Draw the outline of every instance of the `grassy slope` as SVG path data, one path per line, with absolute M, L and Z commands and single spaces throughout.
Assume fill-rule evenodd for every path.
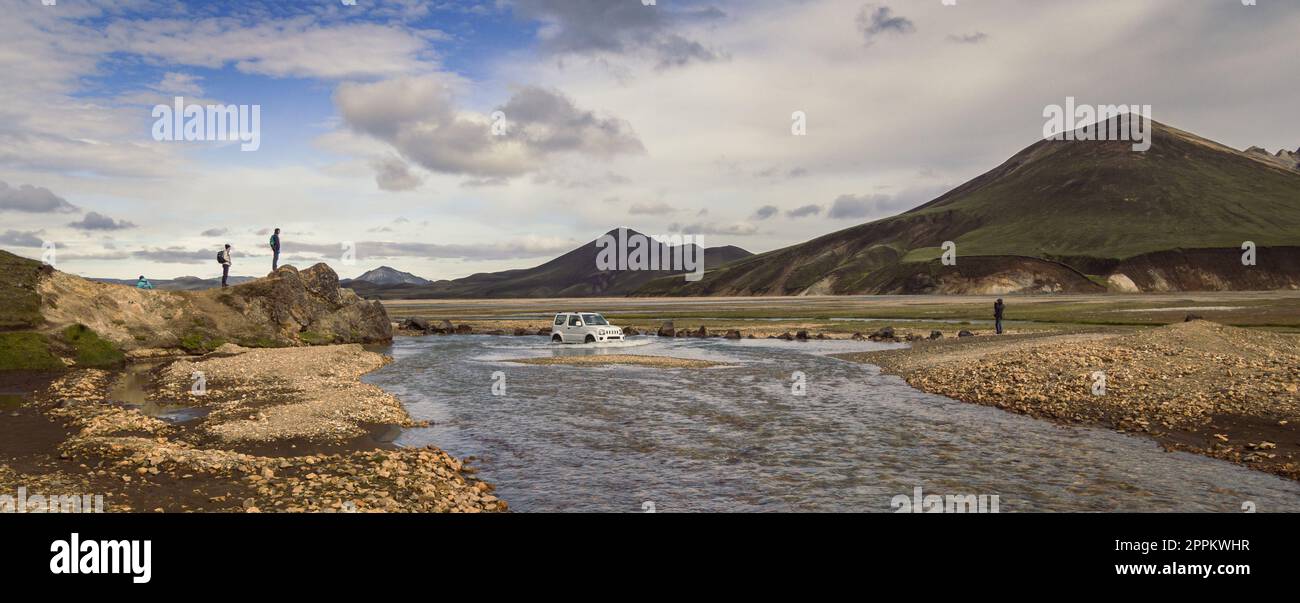
M 122 352 L 91 330 L 81 325 L 72 325 L 56 333 L 37 332 L 45 325 L 40 310 L 40 297 L 36 290 L 37 282 L 43 269 L 43 263 L 0 251 L 0 370 L 60 370 L 66 367 L 59 355 L 71 357 L 79 367 L 102 367 L 120 365 L 124 359 Z
M 795 295 L 829 274 L 837 277 L 835 293 L 858 293 L 874 272 L 898 263 L 934 260 L 943 241 L 955 241 L 959 255 L 1012 255 L 1049 258 L 1125 258 L 1159 250 L 1198 248 L 1238 248 L 1247 239 L 1262 247 L 1300 244 L 1300 174 L 1262 163 L 1221 145 L 1157 123 L 1152 148 L 1143 154 L 1131 151 L 1130 143 L 1041 141 L 1018 153 L 1005 163 L 926 204 L 899 215 L 839 231 L 797 245 L 754 256 L 709 273 L 701 283 L 686 284 L 670 279 L 656 279 L 636 293 L 650 295 L 750 294 Z
M 42 266 L 41 262 L 20 257 L 0 250 L 0 331 L 35 328 L 42 324 L 39 308 L 40 298 L 35 289 Z
M 908 213 L 915 216 L 957 210 L 981 226 L 955 239 L 960 253 L 1123 258 L 1165 249 L 1218 247 L 1236 248 L 1248 239 L 1263 247 L 1300 244 L 1300 174 L 1268 166 L 1237 153 L 1222 150 L 1175 129 L 1157 128 L 1152 148 L 1144 153 L 1132 152 L 1125 143 L 1042 142 L 1032 146 L 992 172 L 996 177 L 955 195 L 951 193 Z

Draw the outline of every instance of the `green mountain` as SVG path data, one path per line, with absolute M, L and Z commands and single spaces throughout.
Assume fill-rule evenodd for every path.
M 642 295 L 755 295 L 931 293 L 1078 292 L 1297 288 L 1300 284 L 1300 174 L 1262 153 L 1246 153 L 1153 121 L 1152 147 L 1146 152 L 1133 152 L 1130 142 L 1042 140 L 1026 148 L 1001 165 L 927 203 L 902 214 L 835 232 L 797 245 L 753 256 L 710 273 L 694 284 L 658 279 L 635 292 Z M 1257 265 L 1242 266 L 1242 244 L 1249 240 L 1257 246 Z M 945 240 L 955 243 L 956 265 L 945 265 L 939 260 Z

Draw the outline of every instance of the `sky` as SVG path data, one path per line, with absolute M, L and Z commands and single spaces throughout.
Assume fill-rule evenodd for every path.
M 1295 62 L 1300 50 L 1300 4 L 1290 0 L 1147 0 L 1141 2 L 1048 0 L 922 0 L 879 2 L 832 0 L 354 0 L 183 1 L 179 0 L 0 0 L 0 248 L 85 276 L 117 278 L 219 275 L 215 254 L 227 242 L 235 248 L 233 274 L 259 276 L 270 271 L 269 230 L 281 227 L 285 262 L 303 267 L 324 260 L 346 278 L 384 264 L 434 280 L 536 265 L 622 225 L 650 234 L 692 234 L 707 246 L 736 245 L 755 252 L 772 250 L 913 208 L 994 167 L 1042 137 L 1045 107 L 1075 96 L 1078 103 L 1151 105 L 1153 119 L 1239 148 L 1296 149 L 1300 144 Z M 170 140 L 159 132 L 158 105 L 173 106 L 176 96 L 197 107 L 236 106 L 258 115 L 256 149 L 229 139 Z

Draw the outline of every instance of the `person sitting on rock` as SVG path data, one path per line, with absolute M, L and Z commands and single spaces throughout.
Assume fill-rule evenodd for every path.
M 224 250 L 218 253 L 218 262 L 222 265 L 223 275 L 222 273 L 221 287 L 225 289 L 228 285 L 227 283 L 229 272 L 231 265 L 231 244 L 225 244 Z
M 994 305 L 994 313 L 996 334 L 1003 334 L 1003 329 L 1002 323 L 1005 304 L 1001 298 L 998 298 Z
M 152 284 L 144 275 L 140 275 L 136 284 L 136 288 L 146 290 L 151 290 L 155 288 Z

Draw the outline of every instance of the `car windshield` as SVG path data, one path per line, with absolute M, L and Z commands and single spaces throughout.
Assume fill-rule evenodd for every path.
M 588 325 L 603 326 L 608 324 L 604 317 L 598 314 L 583 314 L 582 316 L 584 323 Z

